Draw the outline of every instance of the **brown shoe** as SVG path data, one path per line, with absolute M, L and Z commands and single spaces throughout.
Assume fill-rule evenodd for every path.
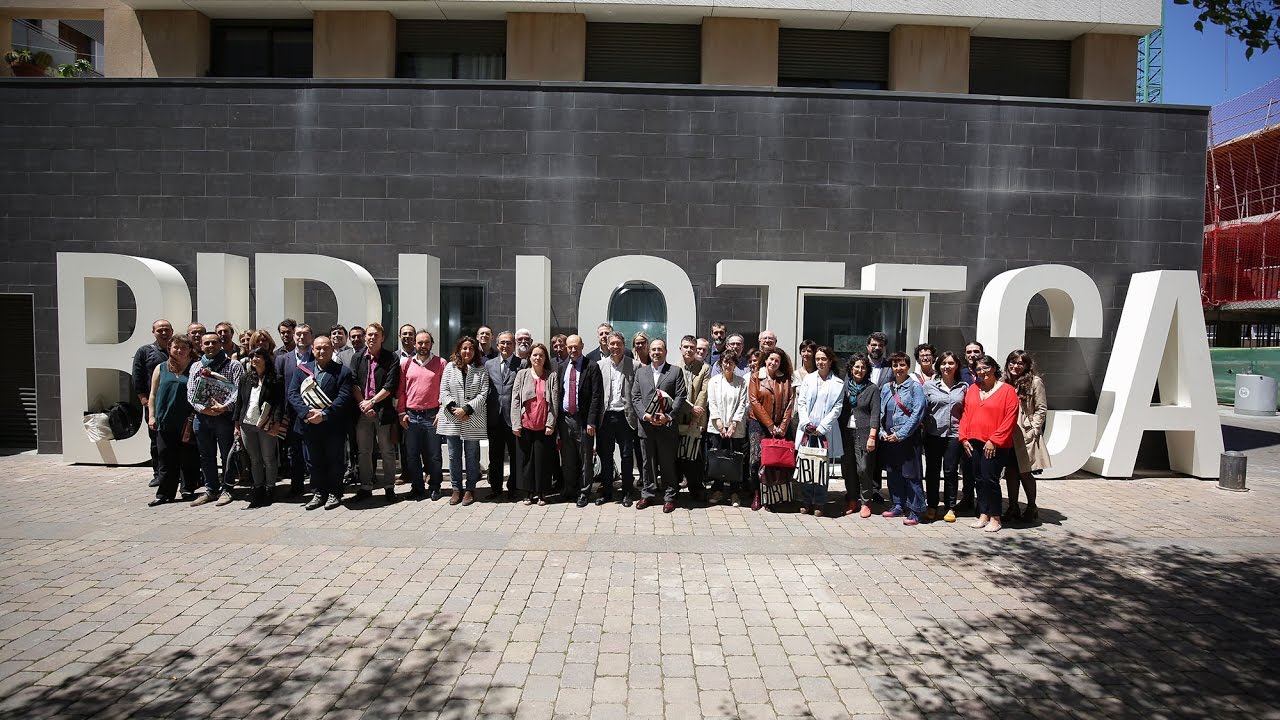
M 193 506 L 200 506 L 214 501 L 216 497 L 208 493 L 203 493 L 190 504 Z
M 449 505 L 456 505 L 461 502 L 463 497 L 461 492 L 454 490 L 449 501 Z
M 475 500 L 473 493 L 470 491 L 466 491 L 463 496 L 461 504 L 465 506 L 472 504 Z

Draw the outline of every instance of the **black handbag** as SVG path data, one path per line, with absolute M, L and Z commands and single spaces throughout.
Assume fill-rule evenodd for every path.
M 708 449 L 707 458 L 707 473 L 711 479 L 726 482 L 737 482 L 741 480 L 744 460 L 744 453 L 725 448 Z

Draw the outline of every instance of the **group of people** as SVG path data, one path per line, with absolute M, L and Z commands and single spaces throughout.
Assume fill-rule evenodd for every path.
M 887 337 L 877 331 L 843 364 L 832 348 L 803 341 L 795 365 L 769 329 L 759 333 L 757 349 L 746 350 L 744 337 L 712 322 L 709 338 L 681 337 L 674 364 L 666 341 L 640 332 L 628 339 L 606 322 L 597 328 L 597 346 L 588 352 L 580 335 L 555 335 L 545 346 L 524 329 L 497 333 L 485 326 L 457 341 L 447 359 L 435 353 L 432 333 L 406 325 L 398 329 L 399 350 L 384 349 L 384 328 L 378 323 L 316 335 L 307 324 L 286 319 L 276 328 L 280 342 L 267 329 L 236 333 L 229 322 L 209 330 L 194 322 L 179 336 L 165 319 L 152 323 L 154 342 L 137 350 L 132 381 L 151 432 L 156 506 L 183 498 L 194 505 L 231 503 L 237 468 L 252 479 L 250 507 L 268 506 L 280 475 L 290 478 L 290 495 L 302 496 L 309 475 L 312 495 L 306 509 L 337 508 L 344 500 L 344 484 L 357 487 L 352 500 L 367 500 L 379 489 L 388 502 L 397 502 L 397 466 L 410 499 L 443 498 L 443 445 L 448 448 L 451 505 L 476 502 L 482 440 L 488 442 L 488 500 L 544 505 L 558 497 L 583 506 L 614 501 L 641 509 L 658 504 L 671 513 L 684 489 L 693 500 L 772 509 L 796 501 L 802 514 L 826 515 L 829 471 L 839 466 L 847 487 L 842 515 L 870 516 L 888 480 L 889 506 L 880 515 L 912 525 L 976 512 L 975 526 L 991 533 L 1020 518 L 1036 519 L 1035 474 L 1049 465 L 1043 437 L 1047 409 L 1045 391 L 1032 357 L 1020 349 L 1009 354 L 1003 368 L 974 341 L 961 355 L 922 343 L 911 358 L 901 352 L 887 353 Z M 1001 474 L 1011 502 L 1003 508 Z M 1019 490 L 1026 490 L 1026 510 L 1019 509 Z

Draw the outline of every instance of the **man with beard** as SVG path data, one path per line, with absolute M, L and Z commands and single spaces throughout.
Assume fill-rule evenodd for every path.
M 277 358 L 295 350 L 295 334 L 298 323 L 293 318 L 287 318 L 278 323 L 278 333 L 281 340 L 281 345 L 276 351 Z
M 199 451 L 202 474 L 207 491 L 191 504 L 197 506 L 216 501 L 220 507 L 232 501 L 231 488 L 234 480 L 228 475 L 219 477 L 219 462 L 225 470 L 233 441 L 236 393 L 243 371 L 239 363 L 231 360 L 222 347 L 222 339 L 217 333 L 208 332 L 202 337 L 201 346 L 204 355 L 191 369 L 188 385 L 188 401 L 196 413 L 193 423 L 193 430 Z
M 725 323 L 718 321 L 712 321 L 710 328 L 710 345 L 707 354 L 701 359 L 713 368 L 719 368 L 719 358 L 727 350 L 726 343 L 727 337 Z
M 886 359 L 885 353 L 887 345 L 887 335 L 882 332 L 873 332 L 868 336 L 866 353 L 872 367 L 870 378 L 870 382 L 881 387 L 893 380 L 893 371 Z

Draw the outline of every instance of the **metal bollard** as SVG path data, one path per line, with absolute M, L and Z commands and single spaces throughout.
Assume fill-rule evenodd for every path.
M 1247 457 L 1244 453 L 1236 451 L 1228 451 L 1221 454 L 1220 467 L 1219 489 L 1227 490 L 1235 492 L 1244 492 L 1248 490 L 1246 486 Z

